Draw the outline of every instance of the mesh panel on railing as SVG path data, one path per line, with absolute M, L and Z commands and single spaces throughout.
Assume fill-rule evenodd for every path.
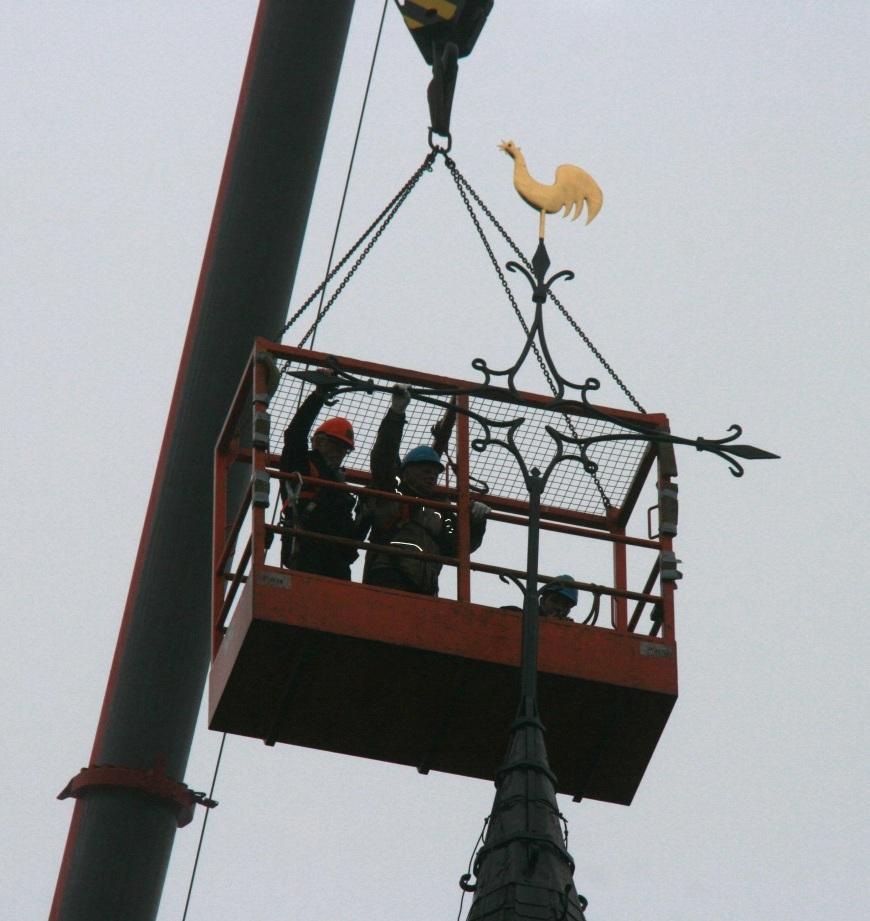
M 471 410 L 492 420 L 511 420 L 522 415 L 526 420 L 515 435 L 515 440 L 529 468 L 536 466 L 543 471 L 555 452 L 555 443 L 543 427 L 549 425 L 567 435 L 571 434 L 564 415 L 543 408 L 504 403 L 497 400 L 472 397 L 469 404 Z M 390 404 L 389 393 L 340 393 L 334 406 L 325 406 L 312 429 L 329 416 L 340 415 L 348 418 L 354 428 L 356 447 L 346 463 L 351 467 L 367 470 L 369 453 L 374 443 L 379 424 Z M 599 465 L 598 479 L 614 507 L 622 505 L 647 447 L 646 441 L 613 441 L 591 446 L 589 456 Z M 579 463 L 569 461 L 556 466 L 542 499 L 543 504 L 591 514 L 603 514 L 603 504 L 595 483 Z M 473 489 L 476 480 L 486 482 L 490 495 L 526 502 L 528 497 L 521 474 L 513 457 L 504 449 L 493 446 L 482 452 L 471 451 L 470 468 Z M 303 399 L 313 387 L 284 373 L 270 404 L 273 452 L 280 453 L 285 429 Z M 432 444 L 431 428 L 443 414 L 442 408 L 413 400 L 408 410 L 402 443 L 402 453 L 419 444 Z M 571 415 L 570 419 L 579 437 L 614 433 L 621 429 L 612 423 Z M 479 424 L 470 420 L 470 440 L 483 435 Z M 307 365 L 287 362 L 288 370 L 304 369 Z M 455 457 L 455 433 L 450 442 L 449 454 Z M 389 386 L 393 381 L 375 378 L 375 383 Z

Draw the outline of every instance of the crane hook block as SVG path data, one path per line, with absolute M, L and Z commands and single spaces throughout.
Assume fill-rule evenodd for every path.
M 433 133 L 448 138 L 447 150 L 450 150 L 450 117 L 458 69 L 456 61 L 470 53 L 493 5 L 493 0 L 410 0 L 394 0 L 426 62 L 432 67 L 433 76 L 427 90 L 427 95 L 430 113 L 430 145 Z
M 399 0 L 394 1 L 427 64 L 433 66 L 435 57 L 448 42 L 457 45 L 458 58 L 466 56 L 471 52 L 493 6 L 493 0 Z

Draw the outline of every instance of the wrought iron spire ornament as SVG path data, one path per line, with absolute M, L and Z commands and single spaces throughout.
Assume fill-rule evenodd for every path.
M 472 872 L 477 879 L 473 884 L 467 874 L 459 881 L 462 888 L 475 894 L 466 921 L 517 921 L 526 917 L 548 921 L 584 921 L 587 900 L 577 892 L 573 881 L 574 861 L 567 849 L 567 823 L 558 808 L 555 791 L 556 779 L 548 763 L 543 724 L 539 718 L 537 696 L 539 535 L 540 531 L 540 500 L 554 463 L 543 476 L 537 468 L 528 469 L 514 445 L 513 453 L 521 467 L 529 494 L 529 526 L 522 626 L 521 682 L 519 708 L 510 732 L 506 757 L 495 778 L 496 792 L 484 842 L 475 859 Z M 473 444 L 478 451 L 485 446 Z
M 517 262 L 506 263 L 509 271 L 522 273 L 531 285 L 535 314 L 516 362 L 505 370 L 492 370 L 483 358 L 475 358 L 471 364 L 483 377 L 482 382 L 466 389 L 410 388 L 411 397 L 472 418 L 484 433 L 470 442 L 478 453 L 495 447 L 509 451 L 519 468 L 529 496 L 527 560 L 523 610 L 520 697 L 516 719 L 511 727 L 506 758 L 496 777 L 496 793 L 484 842 L 475 859 L 473 871 L 460 880 L 462 890 L 475 893 L 467 921 L 517 921 L 526 917 L 548 921 L 583 921 L 587 900 L 577 892 L 573 882 L 574 862 L 569 853 L 555 793 L 555 778 L 549 766 L 537 698 L 539 533 L 541 497 L 556 466 L 566 462 L 579 463 L 592 476 L 599 468 L 588 452 L 591 446 L 600 442 L 634 440 L 690 446 L 725 459 L 734 477 L 745 473 L 738 460 L 774 458 L 778 455 L 747 445 L 733 443 L 743 433 L 739 425 L 731 425 L 730 434 L 718 439 L 686 438 L 614 415 L 589 402 L 588 395 L 600 389 L 600 381 L 590 376 L 581 384 L 570 382 L 559 373 L 548 348 L 543 321 L 543 306 L 555 281 L 574 278 L 567 269 L 547 277 L 550 261 L 542 238 L 531 263 L 533 273 Z M 549 425 L 544 428 L 554 443 L 553 453 L 543 470 L 528 465 L 514 437 L 526 419 L 495 420 L 456 404 L 456 395 L 485 396 L 503 382 L 510 396 L 523 403 L 515 380 L 536 342 L 553 382 L 554 396 L 545 408 L 562 413 L 573 434 L 568 435 Z M 333 360 L 328 371 L 293 371 L 292 376 L 331 388 L 333 398 L 344 392 L 387 392 L 392 388 L 356 377 Z M 576 435 L 568 415 L 580 414 L 611 423 L 618 428 L 604 435 Z

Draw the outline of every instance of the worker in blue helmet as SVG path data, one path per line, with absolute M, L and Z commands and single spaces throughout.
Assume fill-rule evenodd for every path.
M 423 503 L 415 504 L 376 498 L 368 502 L 368 513 L 372 528 L 370 542 L 403 550 L 404 554 L 384 553 L 372 548 L 367 552 L 363 579 L 364 583 L 429 595 L 437 595 L 441 563 L 419 558 L 418 553 L 455 556 L 457 548 L 457 526 L 455 512 L 430 507 Z M 439 478 L 445 469 L 440 452 L 446 450 L 453 422 L 450 411 L 433 429 L 434 446 L 419 445 L 411 449 L 400 460 L 400 444 L 411 397 L 407 385 L 396 385 L 393 389 L 390 406 L 381 423 L 370 457 L 372 488 L 427 499 L 434 499 Z M 470 547 L 477 550 L 482 541 L 490 508 L 480 502 L 473 502 L 470 513 Z
M 572 576 L 563 574 L 546 583 L 541 590 L 539 596 L 539 616 L 567 620 L 571 609 L 576 606 L 578 599 L 578 591 L 571 583 L 575 581 Z

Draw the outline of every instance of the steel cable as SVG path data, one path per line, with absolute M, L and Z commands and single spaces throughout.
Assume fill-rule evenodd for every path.
M 362 126 L 364 118 L 382 33 L 387 8 L 389 0 L 384 0 L 380 21 L 357 126 L 344 187 L 325 274 L 328 276 L 331 267 L 346 201 Z M 325 286 L 321 291 L 317 315 L 314 325 L 314 331 L 311 338 L 311 346 L 313 350 L 318 325 L 323 315 L 323 302 L 325 294 Z
M 203 842 L 209 814 L 211 810 L 206 807 L 192 872 L 182 917 L 182 921 L 186 921 L 189 906 Z M 209 800 L 213 800 L 214 791 L 227 735 L 227 733 L 223 733 L 214 771 L 208 798 Z
M 487 826 L 490 820 L 490 816 L 487 816 L 484 820 L 482 828 L 478 838 L 473 848 L 469 860 L 466 874 L 463 875 L 460 881 L 460 887 L 462 890 L 457 917 L 457 921 L 460 921 L 466 892 L 468 891 L 462 882 L 466 883 L 471 880 L 472 872 L 472 865 L 479 848 L 483 841 Z

